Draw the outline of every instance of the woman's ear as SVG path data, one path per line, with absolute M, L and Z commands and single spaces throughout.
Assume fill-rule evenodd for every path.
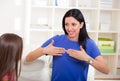
M 81 22 L 80 25 L 80 29 L 83 28 L 84 22 Z

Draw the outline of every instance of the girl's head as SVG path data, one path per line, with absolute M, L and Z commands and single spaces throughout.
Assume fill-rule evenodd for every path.
M 23 42 L 21 37 L 15 34 L 11 33 L 7 33 L 3 34 L 0 38 L 0 73 L 1 71 L 0 76 L 0 80 L 1 80 L 3 76 L 7 73 L 13 74 L 12 73 L 10 73 L 14 71 L 15 73 L 16 79 L 17 81 L 18 75 L 18 64 L 21 59 L 22 56 Z M 21 65 L 21 62 L 20 63 Z
M 65 33 L 68 37 L 69 38 L 70 37 L 74 37 L 74 39 L 72 39 L 78 41 L 79 44 L 82 45 L 85 50 L 86 48 L 86 44 L 85 46 L 86 42 L 86 38 L 90 38 L 89 37 L 86 30 L 86 25 L 84 17 L 82 13 L 79 9 L 72 9 L 68 10 L 65 14 L 63 18 L 62 25 L 63 29 Z

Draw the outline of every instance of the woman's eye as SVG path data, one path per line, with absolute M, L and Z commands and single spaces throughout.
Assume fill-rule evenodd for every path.
M 67 22 L 65 25 L 66 26 L 68 26 Z
M 76 26 L 76 24 L 74 23 L 72 23 L 72 26 Z

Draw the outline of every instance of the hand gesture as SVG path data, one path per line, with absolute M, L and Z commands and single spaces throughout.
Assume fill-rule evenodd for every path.
M 89 58 L 91 57 L 89 56 L 88 55 L 82 47 L 83 46 L 80 46 L 80 50 L 68 49 L 67 52 L 69 55 L 70 56 L 75 58 L 79 60 L 87 61 L 88 57 Z
M 55 56 L 56 55 L 57 56 L 61 56 L 65 51 L 65 49 L 60 47 L 57 47 L 53 46 L 54 42 L 54 40 L 52 40 L 50 44 L 46 47 L 45 46 L 44 50 L 46 53 L 47 54 Z

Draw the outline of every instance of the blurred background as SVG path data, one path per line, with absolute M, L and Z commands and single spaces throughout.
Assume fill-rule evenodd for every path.
M 28 52 L 40 46 L 46 40 L 54 35 L 63 33 L 62 28 L 62 18 L 65 12 L 71 8 L 76 8 L 80 9 L 83 13 L 85 17 L 87 28 L 87 30 L 91 38 L 95 41 L 99 48 L 103 56 L 106 60 L 109 66 L 110 70 L 110 74 L 106 75 L 102 74 L 94 69 L 92 67 L 89 74 L 89 81 L 94 81 L 92 80 L 99 81 L 120 81 L 120 4 L 119 6 L 120 0 L 0 0 L 0 35 L 7 32 L 11 33 L 15 33 L 19 35 L 23 38 L 24 44 L 23 57 L 23 61 Z M 27 78 L 29 78 L 37 75 L 37 77 L 30 81 L 41 81 L 39 75 L 39 68 L 42 66 L 37 66 L 42 63 L 38 61 L 36 62 L 30 66 L 23 65 L 23 70 L 24 70 L 29 73 L 26 73 L 22 72 L 22 77 L 19 81 L 29 81 L 31 80 Z M 30 76 L 26 76 L 31 73 L 32 75 Z M 47 59 L 43 57 L 42 59 Z M 33 69 L 35 70 L 36 68 L 36 73 Z M 34 67 L 31 66 L 33 65 Z M 27 71 L 25 70 L 28 69 Z

